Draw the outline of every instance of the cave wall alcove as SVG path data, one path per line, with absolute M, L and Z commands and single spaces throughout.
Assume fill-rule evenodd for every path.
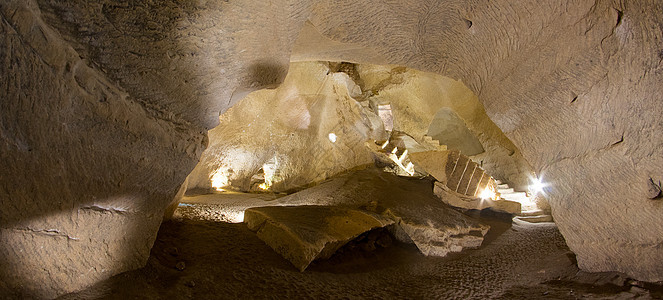
M 495 1 L 395 2 L 375 0 L 235 2 L 177 1 L 155 2 L 11 0 L 0 2 L 1 62 L 0 142 L 0 290 L 17 295 L 50 298 L 85 287 L 116 274 L 143 266 L 167 205 L 174 199 L 207 146 L 206 131 L 216 126 L 220 115 L 251 91 L 278 85 L 285 78 L 290 61 L 344 61 L 367 64 L 398 65 L 461 80 L 481 101 L 490 120 L 510 139 L 536 173 L 549 184 L 545 189 L 555 219 L 581 269 L 588 271 L 620 271 L 642 281 L 663 281 L 663 224 L 659 182 L 663 177 L 662 94 L 663 4 L 659 1 L 553 1 L 543 4 L 506 0 Z

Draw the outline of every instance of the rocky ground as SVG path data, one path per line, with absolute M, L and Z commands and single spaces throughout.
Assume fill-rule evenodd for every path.
M 391 299 L 396 298 L 437 299 L 537 299 L 650 299 L 663 298 L 663 290 L 659 286 L 631 280 L 617 273 L 588 274 L 578 270 L 572 253 L 567 247 L 563 238 L 553 223 L 533 224 L 501 219 L 489 216 L 478 216 L 492 227 L 481 248 L 442 258 L 422 256 L 414 246 L 386 241 L 384 231 L 362 235 L 362 239 L 349 244 L 327 261 L 314 262 L 305 272 L 300 272 L 260 240 L 244 224 L 205 219 L 216 214 L 211 212 L 197 213 L 190 211 L 162 225 L 146 267 L 119 275 L 80 292 L 64 296 L 60 299 L 138 299 L 151 298 L 176 299 L 303 298 L 358 298 Z M 212 210 L 215 206 L 209 205 L 200 211 Z

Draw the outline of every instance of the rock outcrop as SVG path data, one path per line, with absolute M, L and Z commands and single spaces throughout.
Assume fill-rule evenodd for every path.
M 260 3 L 244 6 L 223 2 L 219 5 L 165 1 L 135 3 L 108 1 L 56 1 L 8 0 L 0 2 L 0 205 L 0 293 L 3 297 L 32 298 L 49 298 L 80 289 L 122 272 L 138 268 L 145 264 L 167 205 L 171 202 L 207 145 L 206 131 L 218 124 L 218 116 L 247 92 L 278 84 L 287 73 L 289 52 L 306 14 L 281 3 L 274 3 L 274 9 Z M 246 15 L 260 19 L 244 22 Z M 276 29 L 266 33 L 265 28 Z

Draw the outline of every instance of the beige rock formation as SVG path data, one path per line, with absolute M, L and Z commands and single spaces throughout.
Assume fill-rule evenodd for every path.
M 443 256 L 450 252 L 454 252 L 464 248 L 476 247 L 480 244 L 489 227 L 456 211 L 442 202 L 432 192 L 430 181 L 397 176 L 390 173 L 386 173 L 376 168 L 369 168 L 364 170 L 344 174 L 311 188 L 276 200 L 273 205 L 307 205 L 346 206 L 359 207 L 386 216 L 396 221 L 397 227 L 403 229 L 402 234 L 395 234 L 404 242 L 414 242 L 424 254 Z
M 519 153 L 549 185 L 544 189 L 558 226 L 585 271 L 620 271 L 640 280 L 663 281 L 663 202 L 647 197 L 650 183 L 663 179 L 663 146 L 661 117 L 663 26 L 661 1 L 552 1 L 544 3 L 501 0 L 487 2 L 350 0 L 332 1 L 148 1 L 144 2 L 8 0 L 0 2 L 0 90 L 3 96 L 0 105 L 0 263 L 0 291 L 27 297 L 53 297 L 144 264 L 163 213 L 206 147 L 205 131 L 217 126 L 218 116 L 252 90 L 275 86 L 284 79 L 290 58 L 394 64 L 443 75 L 466 84 L 484 106 L 487 117 L 514 143 L 512 149 L 497 141 L 491 147 L 483 135 L 476 134 L 487 152 Z M 471 131 L 473 123 L 456 110 Z M 422 122 L 422 133 L 430 125 Z M 496 158 L 494 163 L 511 163 Z
M 499 1 L 481 4 L 461 1 L 432 3 L 424 1 L 391 2 L 387 4 L 378 0 L 349 1 L 317 4 L 310 20 L 320 33 L 331 40 L 373 49 L 394 63 L 459 79 L 477 94 L 491 120 L 509 137 L 538 174 L 550 185 L 545 190 L 556 221 L 569 246 L 577 255 L 579 266 L 585 271 L 620 271 L 642 280 L 663 280 L 663 225 L 660 201 L 651 201 L 646 196 L 649 178 L 659 181 L 663 176 L 663 139 L 659 138 L 663 125 L 659 120 L 663 110 L 656 95 L 661 95 L 661 52 L 663 41 L 660 1 L 550 2 L 546 4 Z M 354 61 L 349 53 L 339 53 L 338 59 Z M 316 57 L 312 50 L 306 57 Z M 385 28 L 379 31 L 366 28 Z
M 371 152 L 364 145 L 364 141 L 386 139 L 386 135 L 377 115 L 356 100 L 361 96 L 361 90 L 345 72 L 331 72 L 327 63 L 319 62 L 292 63 L 289 73 L 282 85 L 275 89 L 258 91 L 250 94 L 220 117 L 220 125 L 209 132 L 210 143 L 200 162 L 189 177 L 189 189 L 208 189 L 219 186 L 246 191 L 257 190 L 250 179 L 262 169 L 269 181 L 268 190 L 277 192 L 289 190 L 324 180 L 335 174 L 355 167 L 373 163 Z M 269 173 L 268 168 L 274 169 L 279 174 Z
M 284 207 L 262 207 L 250 208 L 245 211 L 244 220 L 250 230 L 256 231 L 258 237 L 294 265 L 299 271 L 304 271 L 313 260 L 329 258 L 341 247 L 361 234 L 370 230 L 387 226 L 395 222 L 391 219 L 369 212 L 347 208 L 316 206 L 288 206 Z
M 467 131 L 456 136 L 444 135 L 448 149 L 470 151 L 465 155 L 470 155 L 472 160 L 480 164 L 488 173 L 509 183 L 521 190 L 526 190 L 532 170 L 517 148 L 487 116 L 477 96 L 461 82 L 439 75 L 402 67 L 360 64 L 357 69 L 363 84 L 362 88 L 373 93 L 369 100 L 379 104 L 390 104 L 394 120 L 394 129 L 405 132 L 422 142 L 426 134 L 440 133 L 440 120 L 435 118 L 442 112 L 455 116 L 454 122 L 447 119 L 444 123 L 445 128 L 456 132 Z M 446 144 L 444 139 L 440 144 Z

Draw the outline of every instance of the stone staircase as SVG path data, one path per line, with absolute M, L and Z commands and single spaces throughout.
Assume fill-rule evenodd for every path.
M 436 150 L 438 150 L 442 151 L 447 150 L 447 146 L 445 145 L 440 145 L 440 142 L 437 140 L 433 139 L 433 137 L 426 135 L 424 135 L 422 139 L 421 144 L 428 146 Z
M 552 216 L 547 214 L 536 206 L 535 202 L 528 196 L 526 192 L 517 192 L 507 184 L 500 181 L 501 180 L 496 180 L 498 198 L 521 203 L 521 211 L 515 218 L 515 219 L 532 223 L 553 222 Z
M 425 135 L 421 141 L 417 141 L 412 137 L 404 133 L 398 132 L 393 132 L 389 140 L 382 142 L 379 151 L 398 167 L 394 170 L 397 174 L 403 176 L 415 176 L 415 170 L 413 165 L 410 161 L 408 154 L 427 151 L 443 151 L 447 149 L 446 145 L 440 145 L 439 141 Z
M 450 205 L 467 209 L 482 209 L 490 207 L 495 210 L 515 214 L 518 220 L 534 223 L 545 222 L 552 222 L 552 217 L 537 207 L 533 200 L 524 192 L 517 192 L 507 184 L 493 178 L 467 156 L 462 154 L 457 150 L 447 150 L 447 145 L 440 145 L 440 142 L 425 134 L 419 142 L 405 133 L 393 132 L 388 141 L 377 142 L 371 146 L 374 151 L 380 154 L 377 158 L 388 164 L 392 165 L 391 171 L 401 176 L 414 176 L 418 174 L 431 175 L 436 178 L 434 192 Z M 462 198 L 444 197 L 448 192 L 458 193 Z M 487 191 L 490 196 L 483 195 Z M 413 165 L 416 160 L 417 166 Z

